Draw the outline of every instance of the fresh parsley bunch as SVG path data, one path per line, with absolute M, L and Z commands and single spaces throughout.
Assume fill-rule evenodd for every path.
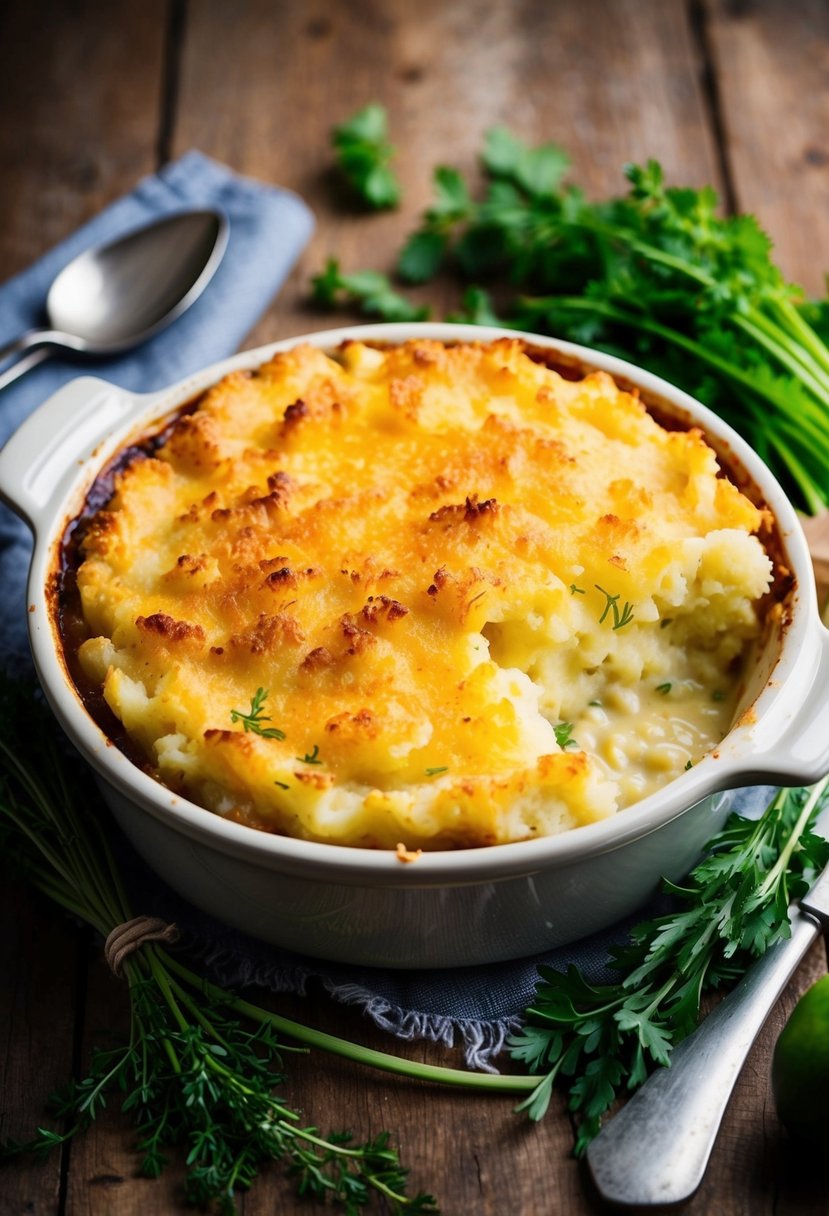
M 400 196 L 400 186 L 389 164 L 394 155 L 394 149 L 387 141 L 387 118 L 384 107 L 371 103 L 332 131 L 332 141 L 340 168 L 358 197 L 372 208 L 381 209 L 397 206 Z
M 800 506 L 815 514 L 829 504 L 829 362 L 827 304 L 807 304 L 800 289 L 787 283 L 771 258 L 771 242 L 751 215 L 720 217 L 714 190 L 667 187 L 658 162 L 627 166 L 628 194 L 594 203 L 566 180 L 567 154 L 551 143 L 532 149 L 500 127 L 486 134 L 482 155 L 486 184 L 483 198 L 475 198 L 459 172 L 443 165 L 434 171 L 434 201 L 398 256 L 397 274 L 405 282 L 421 284 L 446 269 L 467 284 L 462 308 L 448 319 L 552 334 L 627 357 L 689 392 L 727 419 L 779 474 Z M 325 275 L 314 281 L 318 302 L 357 304 L 367 313 L 389 319 L 416 319 L 385 278 L 371 271 L 341 276 L 336 262 L 329 262 Z
M 811 790 L 780 791 L 757 822 L 734 815 L 710 844 L 705 857 L 682 884 L 665 883 L 665 889 L 677 902 L 676 910 L 635 926 L 629 945 L 613 948 L 610 966 L 621 975 L 617 983 L 593 985 L 572 965 L 564 975 L 547 967 L 539 968 L 541 980 L 521 1031 L 509 1040 L 510 1055 L 544 1077 L 521 1106 L 536 1121 L 546 1112 L 556 1080 L 568 1084 L 570 1109 L 580 1117 L 575 1151 L 580 1154 L 598 1131 L 601 1118 L 619 1096 L 640 1086 L 654 1066 L 669 1066 L 672 1048 L 698 1026 L 702 993 L 734 984 L 773 943 L 790 935 L 787 906 L 805 893 L 814 874 L 829 861 L 829 843 L 810 829 L 816 814 L 825 802 L 828 778 Z

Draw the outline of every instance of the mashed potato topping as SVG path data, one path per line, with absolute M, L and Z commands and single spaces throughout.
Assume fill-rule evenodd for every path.
M 113 498 L 86 528 L 78 584 L 88 637 L 79 650 L 80 663 L 161 781 L 220 814 L 282 834 L 359 846 L 441 848 L 490 844 L 549 834 L 610 815 L 678 774 L 722 738 L 731 721 L 741 658 L 759 629 L 757 603 L 769 586 L 772 565 L 756 535 L 763 514 L 723 476 L 700 431 L 666 431 L 604 372 L 573 383 L 532 358 L 519 340 L 451 346 L 420 340 L 383 350 L 350 341 L 332 356 L 301 345 L 252 372 L 233 372 L 184 412 L 154 452 L 140 456 L 117 475 Z

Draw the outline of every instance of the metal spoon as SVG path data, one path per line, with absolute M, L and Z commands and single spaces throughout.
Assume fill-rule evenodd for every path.
M 111 355 L 140 344 L 178 317 L 198 298 L 217 268 L 226 248 L 229 226 L 225 216 L 211 209 L 176 213 L 80 254 L 57 275 L 45 300 L 48 327 L 30 330 L 0 349 L 0 360 L 19 352 L 23 356 L 0 375 L 0 390 L 60 348 L 87 356 Z

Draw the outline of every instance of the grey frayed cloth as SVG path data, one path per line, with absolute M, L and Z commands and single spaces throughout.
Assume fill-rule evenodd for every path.
M 39 323 L 48 287 L 59 270 L 81 250 L 159 217 L 187 207 L 217 206 L 230 218 L 230 239 L 224 260 L 204 294 L 184 317 L 141 348 L 119 358 L 84 366 L 57 358 L 39 366 L 0 394 L 0 443 L 32 410 L 67 381 L 86 370 L 129 388 L 151 392 L 235 351 L 282 284 L 312 231 L 313 219 L 302 201 L 288 192 L 242 178 L 194 151 L 152 176 L 23 273 L 0 286 L 0 345 Z M 608 945 L 624 938 L 629 922 L 578 944 L 533 958 L 481 967 L 429 972 L 396 972 L 341 965 L 307 958 L 255 941 L 207 916 L 185 902 L 148 871 L 123 839 L 115 841 L 137 913 L 157 915 L 178 922 L 192 951 L 220 984 L 235 987 L 258 985 L 277 992 L 304 993 L 311 980 L 318 980 L 336 1001 L 361 1007 L 380 1027 L 403 1039 L 423 1038 L 451 1046 L 460 1041 L 469 1066 L 488 1069 L 532 997 L 539 963 L 561 968 L 574 961 L 596 980 L 607 978 Z M 25 583 L 31 547 L 27 528 L 0 505 L 0 663 L 15 672 L 30 670 L 26 632 Z M 764 804 L 764 791 L 745 791 L 740 809 Z

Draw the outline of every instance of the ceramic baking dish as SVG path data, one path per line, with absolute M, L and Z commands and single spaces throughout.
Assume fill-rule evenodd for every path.
M 395 968 L 454 967 L 523 956 L 569 942 L 610 924 L 642 904 L 664 875 L 677 879 L 688 869 L 729 812 L 735 788 L 759 782 L 810 784 L 829 770 L 829 634 L 819 619 L 809 552 L 794 510 L 777 482 L 752 450 L 714 414 L 663 381 L 615 357 L 533 335 L 519 335 L 579 370 L 603 368 L 681 424 L 698 424 L 747 490 L 765 501 L 776 516 L 784 560 L 796 578 L 778 627 L 757 654 L 736 723 L 716 750 L 661 790 L 612 818 L 553 837 L 498 846 L 424 854 L 415 864 L 402 865 L 394 853 L 288 839 L 230 822 L 176 795 L 135 766 L 90 717 L 67 674 L 52 612 L 55 565 L 67 522 L 77 514 L 97 473 L 122 446 L 231 370 L 251 368 L 300 340 L 331 349 L 347 338 L 395 343 L 418 336 L 448 341 L 486 340 L 505 335 L 500 329 L 439 324 L 361 326 L 316 333 L 233 356 L 160 393 L 134 394 L 92 377 L 81 377 L 61 389 L 21 426 L 0 455 L 0 496 L 30 524 L 36 540 L 28 587 L 29 628 L 35 664 L 47 697 L 62 726 L 96 773 L 103 795 L 124 832 L 142 856 L 170 885 L 202 909 L 256 936 L 303 953 L 335 960 Z

